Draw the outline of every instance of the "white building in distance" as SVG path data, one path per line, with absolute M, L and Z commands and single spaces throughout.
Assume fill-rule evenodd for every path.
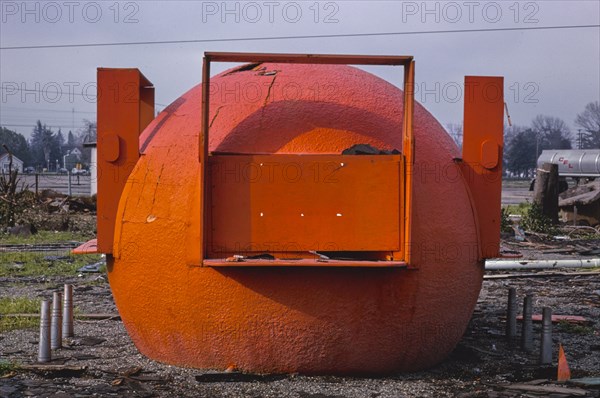
M 0 155 L 0 171 L 5 172 L 3 173 L 8 173 L 10 161 L 8 153 L 5 153 Z M 12 169 L 14 170 L 18 170 L 18 173 L 23 173 L 23 168 L 24 164 L 22 160 L 13 155 L 12 158 Z

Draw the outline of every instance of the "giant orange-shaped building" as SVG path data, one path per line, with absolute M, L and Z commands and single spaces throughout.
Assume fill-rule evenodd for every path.
M 462 153 L 431 114 L 414 102 L 414 62 L 413 57 L 221 53 L 205 53 L 202 84 L 192 88 L 154 118 L 154 87 L 137 69 L 98 69 L 98 251 L 107 253 L 109 281 L 124 325 L 139 351 L 152 359 L 179 366 L 222 370 L 232 365 L 243 371 L 263 373 L 297 372 L 315 374 L 387 373 L 422 369 L 440 362 L 452 351 L 466 329 L 481 287 L 484 259 L 498 254 L 503 107 L 502 77 L 466 77 L 465 84 L 464 144 Z M 361 64 L 396 68 L 403 90 L 352 65 Z M 210 66 L 216 62 L 238 62 L 243 64 L 210 78 Z

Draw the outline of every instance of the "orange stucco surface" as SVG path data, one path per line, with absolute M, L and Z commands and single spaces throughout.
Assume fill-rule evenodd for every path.
M 464 333 L 480 291 L 484 266 L 477 260 L 477 232 L 470 198 L 460 171 L 452 159 L 459 155 L 457 147 L 436 120 L 420 104 L 415 107 L 414 131 L 416 142 L 413 201 L 412 262 L 416 269 L 389 268 L 301 267 L 200 267 L 189 248 L 199 244 L 198 217 L 200 210 L 199 134 L 201 126 L 201 87 L 197 85 L 164 110 L 144 131 L 140 138 L 141 156 L 125 186 L 118 208 L 113 253 L 109 258 L 109 278 L 119 312 L 131 338 L 142 353 L 155 360 L 187 367 L 224 369 L 233 364 L 241 370 L 261 373 L 296 372 L 315 374 L 387 373 L 422 369 L 438 363 L 448 355 Z M 354 144 L 365 143 L 384 149 L 402 149 L 402 92 L 387 82 L 353 67 L 334 65 L 263 64 L 264 70 L 227 71 L 211 79 L 210 130 L 209 151 L 239 153 L 303 153 L 338 154 Z

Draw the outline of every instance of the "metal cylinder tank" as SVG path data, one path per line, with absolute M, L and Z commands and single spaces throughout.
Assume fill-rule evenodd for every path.
M 567 177 L 600 177 L 600 150 L 596 149 L 589 149 L 585 150 L 543 150 L 538 159 L 537 164 L 540 168 L 545 162 L 558 164 L 558 168 L 559 175 Z

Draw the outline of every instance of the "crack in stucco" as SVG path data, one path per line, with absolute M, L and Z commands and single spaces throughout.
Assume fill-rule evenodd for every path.
M 220 111 L 224 106 L 219 106 L 216 111 L 216 112 L 211 121 L 209 125 L 209 127 L 213 127 L 212 126 L 216 119 Z
M 261 132 L 262 131 L 264 114 L 266 107 L 271 96 L 271 92 L 276 80 L 277 76 L 276 74 L 275 74 L 270 84 L 269 84 L 267 93 L 264 101 L 262 107 L 260 120 L 259 124 Z
M 275 74 L 268 88 L 267 94 L 263 103 L 263 111 L 266 106 L 271 95 L 272 88 L 274 85 L 277 75 Z
M 143 178 L 141 190 L 143 194 L 143 192 L 148 174 L 149 173 L 149 169 L 150 168 L 146 167 L 146 171 Z M 136 209 L 139 205 L 140 201 L 143 196 L 141 193 L 138 197 L 138 198 L 136 205 Z M 128 202 L 129 198 L 129 196 L 127 200 Z M 127 203 L 126 206 L 127 208 Z
M 152 204 L 150 210 L 150 214 L 152 214 L 154 205 L 156 200 L 156 193 L 157 193 L 161 178 L 165 168 L 165 163 L 163 163 L 156 182 L 154 191 L 152 199 Z M 168 159 L 171 148 L 168 148 L 166 156 L 165 154 L 165 159 Z

